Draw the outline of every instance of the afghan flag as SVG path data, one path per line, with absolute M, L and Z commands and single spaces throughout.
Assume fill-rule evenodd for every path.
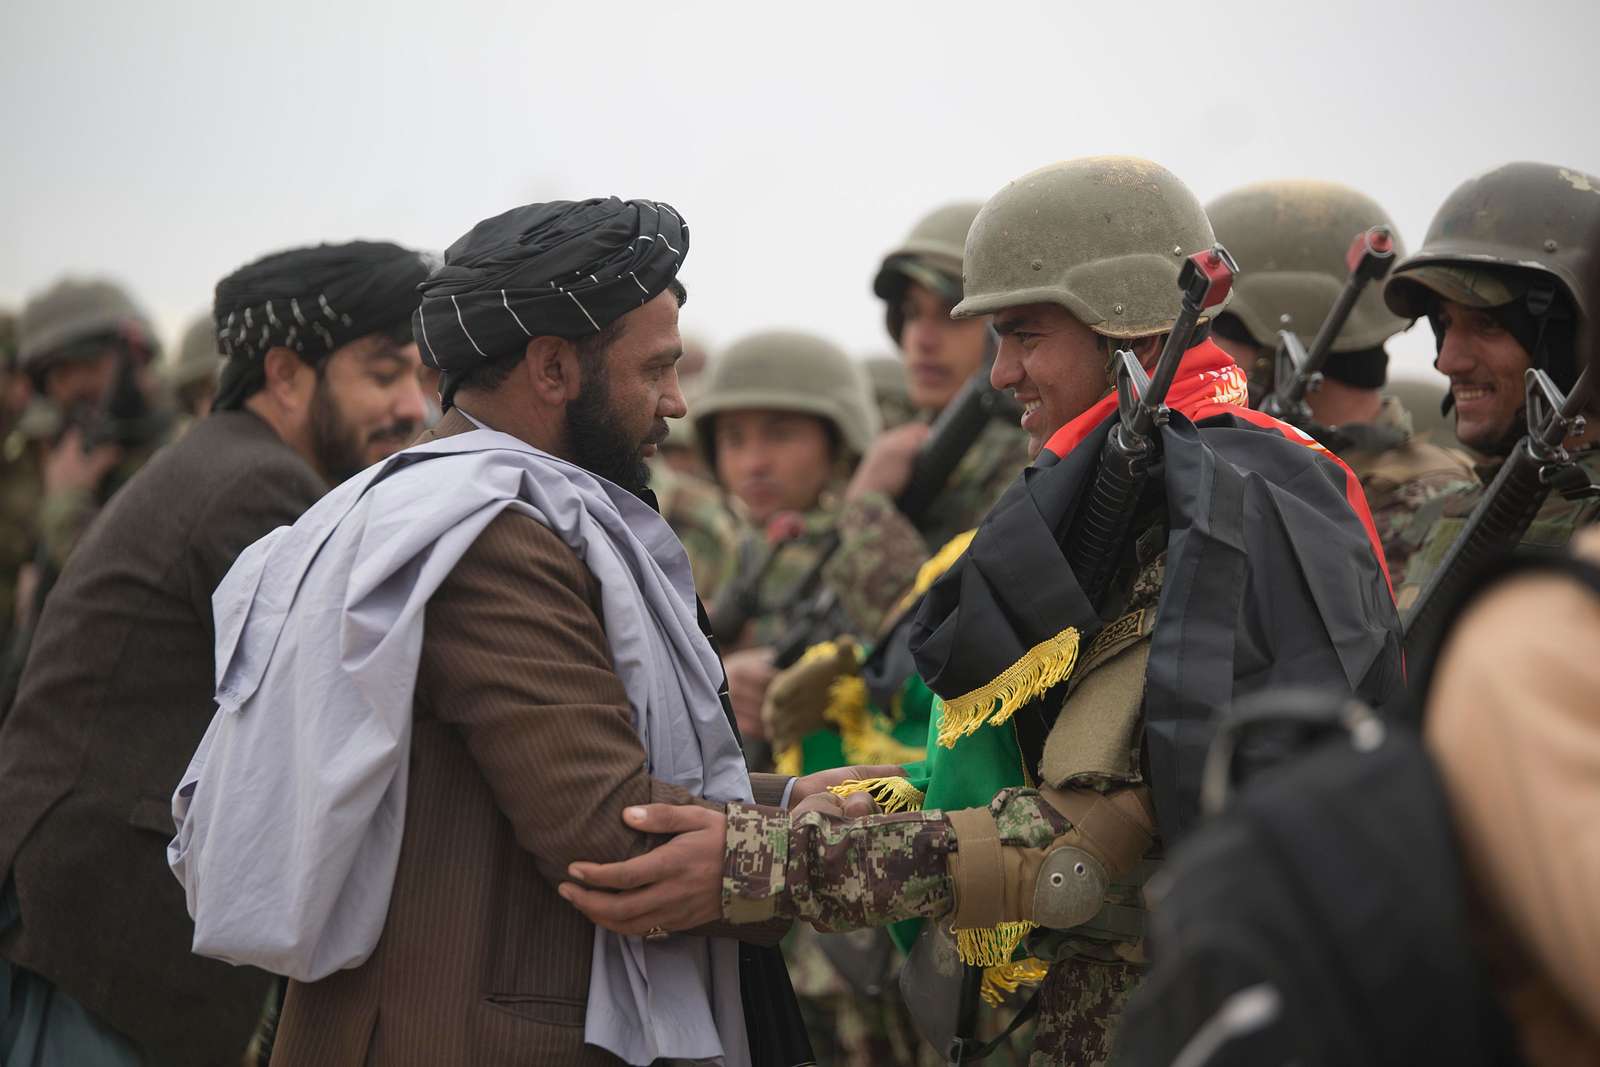
M 1197 822 L 1202 768 L 1216 717 L 1234 701 L 1266 689 L 1292 686 L 1336 689 L 1384 708 L 1402 697 L 1403 683 L 1399 621 L 1376 532 L 1358 480 L 1342 462 L 1303 432 L 1247 407 L 1246 377 L 1223 351 L 1207 340 L 1186 352 L 1166 400 L 1172 416 L 1160 430 L 1161 456 L 1151 476 L 1165 492 L 1166 561 L 1145 681 L 1143 741 L 1162 839 L 1169 849 Z M 1071 676 L 1081 649 L 1107 624 L 1082 590 L 1060 546 L 1091 490 L 1105 441 L 1117 418 L 1114 393 L 1060 429 L 984 519 L 964 556 L 930 587 L 910 624 L 908 643 L 919 677 L 935 695 L 925 763 L 908 767 L 906 778 L 859 784 L 886 808 L 953 809 L 985 806 L 1003 787 L 1035 784 L 1011 720 Z M 991 931 L 957 931 L 964 961 L 987 966 L 1009 963 L 1027 925 L 1009 924 Z M 895 940 L 908 945 L 918 923 L 898 929 Z

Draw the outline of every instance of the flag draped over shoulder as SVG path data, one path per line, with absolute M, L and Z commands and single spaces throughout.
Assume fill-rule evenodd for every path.
M 1167 399 L 1173 415 L 1161 431 L 1162 460 L 1157 473 L 1166 494 L 1167 558 L 1146 675 L 1144 741 L 1160 831 L 1169 848 L 1197 819 L 1201 768 L 1216 713 L 1247 694 L 1282 685 L 1332 687 L 1382 706 L 1397 697 L 1403 684 L 1399 622 L 1377 538 L 1359 483 L 1344 464 L 1300 431 L 1247 408 L 1244 376 L 1226 354 L 1207 340 L 1186 352 Z M 1062 428 L 990 511 L 963 557 L 933 584 L 911 624 L 909 643 L 920 676 L 937 696 L 924 764 L 908 768 L 908 778 L 867 787 L 887 807 L 961 808 L 985 805 L 1002 787 L 1032 784 L 1011 718 L 1069 676 L 1103 622 L 1079 585 L 1059 544 L 1092 487 L 1102 448 L 1117 415 L 1111 395 Z M 966 962 L 989 964 L 1007 961 L 1023 931 L 964 932 L 959 944 Z

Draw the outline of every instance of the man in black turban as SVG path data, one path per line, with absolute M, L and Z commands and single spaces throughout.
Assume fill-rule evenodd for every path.
M 676 277 L 689 248 L 689 228 L 671 206 L 646 200 L 621 201 L 616 198 L 528 205 L 480 222 L 446 251 L 444 264 L 429 276 L 412 323 L 424 363 L 441 371 L 445 408 L 460 400 L 473 416 L 496 402 L 489 396 L 531 355 L 563 354 L 577 372 L 560 418 L 550 427 L 552 451 L 632 491 L 643 490 L 649 476 L 643 460 L 668 436 L 666 418 L 681 418 L 686 411 L 671 369 L 682 349 L 676 337 L 676 311 L 687 295 Z M 672 312 L 672 351 L 639 352 L 623 338 L 623 316 L 653 306 L 652 319 Z M 665 395 L 659 386 L 670 376 L 674 387 Z M 502 426 L 543 448 L 546 443 Z M 656 300 L 670 290 L 673 300 Z
M 747 793 L 766 805 L 782 801 L 789 779 L 746 775 L 720 662 L 706 635 L 685 552 L 650 504 L 643 461 L 687 410 L 676 379 L 687 226 L 667 204 L 609 199 L 527 205 L 480 223 L 453 245 L 425 283 L 413 324 L 424 362 L 442 373 L 443 417 L 416 445 L 340 489 L 264 549 L 251 550 L 218 594 L 224 617 L 251 619 L 222 669 L 268 657 L 243 716 L 224 711 L 195 769 L 249 767 L 239 776 L 194 778 L 182 824 L 196 848 L 174 852 L 179 878 L 194 878 L 201 946 L 240 961 L 279 962 L 290 977 L 273 1057 L 286 1067 L 340 1063 L 559 1064 L 712 1060 L 734 1067 L 788 1067 L 813 1060 L 772 928 L 707 927 L 706 916 L 680 915 L 641 943 L 599 932 L 556 893 L 571 858 L 634 855 L 648 843 L 621 823 L 622 810 L 666 796 L 685 800 Z M 240 801 L 259 772 L 318 784 L 310 800 L 336 806 L 366 855 L 396 858 L 362 867 L 364 889 L 347 894 L 322 874 L 343 861 L 243 867 L 209 858 L 232 846 L 263 855 L 263 840 L 325 858 L 307 839 L 329 829 L 316 821 L 288 844 L 274 829 L 297 821 Z M 347 714 L 348 746 L 276 742 L 301 713 L 319 717 L 327 700 Z M 267 923 L 237 901 L 307 901 L 308 912 L 350 901 L 341 924 Z M 371 803 L 344 802 L 398 767 L 402 829 Z M 363 639 L 325 640 L 330 629 L 383 635 L 381 648 L 353 655 Z M 367 670 L 384 682 L 363 701 L 339 701 L 340 687 L 363 689 Z M 254 626 L 270 610 L 283 620 L 282 640 Z M 221 890 L 200 871 L 226 869 L 239 879 Z M 321 956 L 333 936 L 362 931 Z M 379 739 L 409 736 L 399 754 Z M 355 588 L 382 576 L 371 598 Z M 219 831 L 231 811 L 251 814 Z
M 410 332 L 410 316 L 419 303 L 417 288 L 427 275 L 429 264 L 421 253 L 389 243 L 358 241 L 275 253 L 240 269 L 218 283 L 213 310 L 219 349 L 225 357 L 215 410 L 249 409 L 270 422 L 331 482 L 339 481 L 405 447 L 420 429 L 426 412 L 415 380 L 421 368 Z
M 166 871 L 165 846 L 174 829 L 166 800 L 214 712 L 212 593 L 240 552 L 275 528 L 292 523 L 338 479 L 407 444 L 424 410 L 408 323 L 426 267 L 417 254 L 390 244 L 359 243 L 282 252 L 240 269 L 217 286 L 215 316 L 227 363 L 221 403 L 129 480 L 81 539 L 44 607 L 15 704 L 0 726 L 0 1062 L 197 1065 L 241 1062 L 271 984 L 268 974 L 192 955 L 193 927 L 182 890 Z

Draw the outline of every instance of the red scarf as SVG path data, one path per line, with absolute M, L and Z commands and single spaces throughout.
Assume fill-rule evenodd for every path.
M 1167 406 L 1194 422 L 1227 414 L 1262 428 L 1275 430 L 1285 437 L 1322 453 L 1345 474 L 1346 497 L 1366 531 L 1392 595 L 1392 584 L 1380 540 L 1358 478 L 1339 458 L 1307 434 L 1297 428 L 1248 407 L 1248 379 L 1232 358 L 1213 342 L 1208 339 L 1189 349 L 1183 356 L 1166 399 Z M 1115 390 L 1056 431 L 1043 446 L 1058 457 L 1064 457 L 1116 410 L 1117 398 Z

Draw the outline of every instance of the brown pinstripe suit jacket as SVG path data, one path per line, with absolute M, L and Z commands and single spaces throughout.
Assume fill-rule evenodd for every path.
M 417 681 L 406 824 L 385 930 L 371 959 L 313 984 L 290 983 L 273 1058 L 274 1067 L 369 1064 L 396 1067 L 618 1063 L 612 1056 L 582 1043 L 594 927 L 554 892 L 570 860 L 619 860 L 645 851 L 651 841 L 621 824 L 625 805 L 692 800 L 682 789 L 651 779 L 600 621 L 598 583 L 579 559 L 549 530 L 529 517 L 505 513 L 488 527 L 429 602 Z M 428 437 L 446 436 L 472 428 L 460 412 L 451 412 Z M 782 781 L 762 780 L 756 799 L 770 803 Z M 770 943 L 783 931 L 762 927 L 760 940 Z

